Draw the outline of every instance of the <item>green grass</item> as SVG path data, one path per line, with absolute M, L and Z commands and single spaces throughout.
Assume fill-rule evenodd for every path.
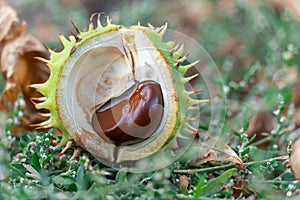
M 300 56 L 298 52 L 300 45 L 300 24 L 293 19 L 290 12 L 286 10 L 279 12 L 273 9 L 267 4 L 256 7 L 237 1 L 237 10 L 232 14 L 226 17 L 217 14 L 213 17 L 202 20 L 198 25 L 199 37 L 195 38 L 208 52 L 216 63 L 222 75 L 227 97 L 227 105 L 226 124 L 221 134 L 224 139 L 244 161 L 247 171 L 236 168 L 235 164 L 214 161 L 195 167 L 183 159 L 178 160 L 168 167 L 153 172 L 134 174 L 109 168 L 96 161 L 89 153 L 82 150 L 81 155 L 77 159 L 69 161 L 75 150 L 71 149 L 62 155 L 58 154 L 62 149 L 55 149 L 52 144 L 59 143 L 61 137 L 52 135 L 52 129 L 47 132 L 38 132 L 34 131 L 18 136 L 11 135 L 9 129 L 17 123 L 18 117 L 23 109 L 22 96 L 18 101 L 7 115 L 3 116 L 1 121 L 5 122 L 3 133 L 0 137 L 0 176 L 0 199 L 199 199 L 245 199 L 250 196 L 256 199 L 294 199 L 299 198 L 300 190 L 300 182 L 296 180 L 287 163 L 298 130 L 294 128 L 293 118 L 294 114 L 294 107 L 292 101 L 292 90 L 293 82 L 286 78 L 289 74 L 288 69 L 295 68 L 300 76 Z M 270 113 L 276 124 L 271 133 L 265 133 L 263 138 L 252 143 L 256 136 L 248 137 L 246 131 L 249 127 L 250 119 L 257 111 L 257 105 Z M 233 38 L 241 44 L 238 51 L 231 54 L 220 53 L 219 47 Z M 120 10 L 121 21 L 129 17 L 131 21 L 137 21 L 139 17 L 139 5 L 136 1 L 137 5 L 131 6 L 132 12 Z M 159 8 L 159 4 L 153 4 L 147 12 L 147 16 L 153 16 Z M 270 141 L 263 150 L 257 147 L 266 140 Z M 150 18 L 154 23 L 159 21 L 159 16 Z M 171 26 L 176 26 L 176 22 L 170 21 Z M 208 124 L 201 124 L 201 128 L 208 127 Z M 141 18 L 143 24 L 147 19 Z M 251 62 L 246 61 L 251 56 Z M 140 1 L 145 4 L 149 1 Z

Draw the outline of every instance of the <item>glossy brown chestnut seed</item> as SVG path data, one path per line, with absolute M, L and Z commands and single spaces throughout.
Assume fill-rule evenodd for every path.
M 93 114 L 92 121 L 93 128 L 97 133 L 99 135 L 107 141 L 113 143 L 118 146 L 123 145 L 129 145 L 138 143 L 152 136 L 160 124 L 163 116 L 164 109 L 163 94 L 160 85 L 153 81 L 150 80 L 142 82 L 128 90 L 124 94 L 128 95 L 129 91 L 135 90 L 127 97 L 118 97 L 117 103 L 114 104 L 110 101 L 100 108 Z

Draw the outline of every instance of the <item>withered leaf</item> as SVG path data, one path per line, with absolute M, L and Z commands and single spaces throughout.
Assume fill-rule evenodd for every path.
M 300 136 L 294 145 L 292 153 L 290 159 L 290 164 L 296 178 L 296 179 L 300 179 Z
M 295 127 L 295 128 L 299 128 L 300 126 L 300 107 L 294 107 L 294 115 L 293 119 Z
M 30 100 L 31 97 L 37 97 L 40 95 L 33 89 L 26 86 L 35 83 L 40 83 L 46 81 L 49 75 L 49 71 L 46 65 L 37 60 L 33 57 L 48 57 L 48 53 L 43 45 L 31 35 L 27 33 L 26 24 L 20 21 L 15 11 L 2 0 L 0 0 L 0 66 L 0 70 L 6 82 L 6 85 L 0 99 L 0 111 L 4 112 L 8 112 L 8 103 L 14 104 L 17 100 L 18 94 L 22 94 L 26 105 L 25 110 L 25 115 L 19 120 L 20 124 L 11 130 L 12 133 L 19 133 L 31 129 L 30 125 L 45 120 L 36 113 L 38 113 L 34 106 Z
M 298 128 L 300 127 L 300 82 L 299 80 L 294 84 L 293 89 L 293 95 L 294 111 L 294 117 L 293 119 L 295 127 Z
M 198 154 L 200 157 L 196 159 L 191 162 L 191 165 L 196 166 L 206 163 L 210 161 L 226 161 L 231 162 L 237 165 L 240 169 L 245 170 L 246 170 L 242 160 L 241 159 L 232 149 L 232 148 L 223 142 L 222 140 L 211 137 L 209 137 L 205 142 L 196 144 L 195 146 L 198 150 L 199 154 Z
M 264 134 L 265 133 L 269 133 L 269 135 L 274 128 L 276 123 L 275 117 L 273 117 L 271 113 L 268 111 L 259 111 L 252 117 L 250 121 L 248 130 L 245 132 L 247 133 L 249 138 L 253 137 L 255 133 L 256 135 L 256 136 L 253 142 L 256 142 L 261 140 L 266 137 Z M 257 146 L 261 149 L 265 149 L 269 146 L 270 142 L 271 141 L 267 140 L 265 142 Z
M 273 4 L 273 6 L 280 8 L 286 8 L 290 10 L 293 15 L 294 18 L 298 21 L 300 21 L 300 3 L 299 1 L 289 0 L 282 1 L 280 0 L 270 0 L 271 4 Z
M 189 180 L 187 176 L 183 175 L 182 174 L 179 178 L 179 186 L 182 191 L 187 192 L 187 191 L 189 184 Z

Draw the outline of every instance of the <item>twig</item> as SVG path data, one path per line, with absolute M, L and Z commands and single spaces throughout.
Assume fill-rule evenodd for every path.
M 178 170 L 174 170 L 174 173 L 189 174 L 199 173 L 208 172 L 206 173 L 219 170 L 224 170 L 235 167 L 235 164 L 227 164 L 225 165 L 217 166 L 200 169 L 192 169 Z M 288 156 L 286 155 L 282 156 L 276 157 L 275 158 L 271 158 L 259 161 L 256 161 L 244 163 L 244 166 L 247 167 L 255 165 L 263 164 L 265 163 L 275 161 L 273 160 L 280 161 L 284 161 L 288 159 Z
M 26 172 L 25 175 L 29 177 L 33 178 L 37 180 L 40 180 L 41 179 L 40 175 L 31 165 L 23 164 L 23 165 L 26 169 L 26 170 L 30 172 L 31 173 Z
M 276 184 L 296 184 L 300 182 L 300 181 L 294 180 L 290 181 L 286 181 L 274 180 L 264 180 L 266 181 L 262 180 L 261 182 L 269 183 Z

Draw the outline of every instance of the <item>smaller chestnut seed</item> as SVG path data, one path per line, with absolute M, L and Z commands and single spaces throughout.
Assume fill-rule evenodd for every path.
M 122 100 L 113 105 L 110 101 L 96 111 L 92 117 L 92 125 L 97 134 L 107 141 L 112 143 L 118 146 L 123 145 L 129 145 L 138 143 L 152 136 L 161 122 L 164 110 L 164 105 L 162 91 L 159 84 L 150 80 L 139 83 L 129 98 L 119 97 Z M 128 95 L 128 91 L 124 93 Z M 128 89 L 132 91 L 132 88 Z

